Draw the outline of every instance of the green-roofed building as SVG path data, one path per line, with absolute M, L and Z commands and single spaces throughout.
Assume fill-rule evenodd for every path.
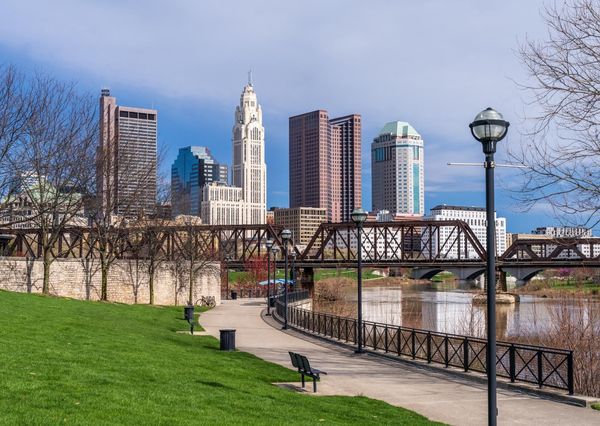
M 377 136 L 373 141 L 371 149 L 372 177 L 372 211 L 387 210 L 392 213 L 407 215 L 424 215 L 424 166 L 423 143 L 421 136 L 409 123 L 400 121 L 386 123 Z

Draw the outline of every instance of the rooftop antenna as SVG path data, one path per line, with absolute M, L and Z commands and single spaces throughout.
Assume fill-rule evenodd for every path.
M 251 68 L 248 72 L 248 85 L 252 86 L 252 71 Z

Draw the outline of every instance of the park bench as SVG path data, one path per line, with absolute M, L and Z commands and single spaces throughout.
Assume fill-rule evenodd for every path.
M 302 388 L 306 387 L 305 386 L 305 376 L 311 377 L 313 380 L 313 390 L 316 394 L 317 388 L 317 384 L 316 382 L 320 380 L 320 374 L 327 374 L 326 372 L 312 368 L 307 357 L 293 352 L 289 352 L 292 364 L 298 371 L 301 375 L 302 384 Z

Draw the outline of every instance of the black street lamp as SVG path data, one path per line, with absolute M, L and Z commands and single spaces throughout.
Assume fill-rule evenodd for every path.
M 231 297 L 229 287 L 229 263 L 232 259 L 233 258 L 229 255 L 226 255 L 225 258 L 225 262 L 226 272 L 225 270 L 226 278 L 226 299 L 230 299 Z
M 294 286 L 294 290 L 297 290 L 296 285 L 296 277 L 295 266 L 296 254 L 294 250 L 290 255 L 291 259 L 291 264 L 290 279 L 293 284 L 292 285 Z M 294 245 L 291 246 L 294 247 Z
M 279 247 L 275 246 L 273 246 L 271 250 L 273 254 L 273 280 L 274 284 L 276 283 L 277 265 L 276 263 L 277 259 L 277 255 L 280 251 Z M 277 291 L 277 296 L 279 295 L 279 291 Z M 277 289 L 277 286 L 274 286 L 275 289 Z
M 488 384 L 488 425 L 495 426 L 497 422 L 496 371 L 496 316 L 495 301 L 496 281 L 495 266 L 496 248 L 494 192 L 494 170 L 495 166 L 494 157 L 496 150 L 496 144 L 506 136 L 509 124 L 501 114 L 491 108 L 488 108 L 478 114 L 469 126 L 472 134 L 475 139 L 481 142 L 485 156 L 486 193 L 487 243 L 487 262 L 486 273 L 487 295 L 487 343 L 486 360 Z
M 362 282 L 362 226 L 367 217 L 367 213 L 361 208 L 359 208 L 354 210 L 351 214 L 352 221 L 357 225 L 357 258 L 358 280 L 358 301 L 357 336 L 357 348 L 356 353 L 360 353 L 363 352 L 362 345 Z
M 271 296 L 270 287 L 271 289 L 270 282 L 270 258 L 271 250 L 273 246 L 273 240 L 268 238 L 265 244 L 267 251 L 267 306 L 267 316 L 271 316 L 270 309 L 270 304 Z
M 291 232 L 289 229 L 285 229 L 281 232 L 281 236 L 284 245 L 283 249 L 285 258 L 284 266 L 284 324 L 283 329 L 288 329 L 288 244 L 291 237 Z

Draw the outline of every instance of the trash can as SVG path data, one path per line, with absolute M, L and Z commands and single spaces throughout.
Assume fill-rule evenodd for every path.
M 236 300 L 237 298 L 237 292 L 235 291 L 231 291 L 231 298 L 232 300 Z
M 220 350 L 225 351 L 235 351 L 235 335 L 236 329 L 220 329 Z
M 192 305 L 186 305 L 184 308 L 184 319 L 187 321 L 193 321 L 194 319 L 194 306 Z

